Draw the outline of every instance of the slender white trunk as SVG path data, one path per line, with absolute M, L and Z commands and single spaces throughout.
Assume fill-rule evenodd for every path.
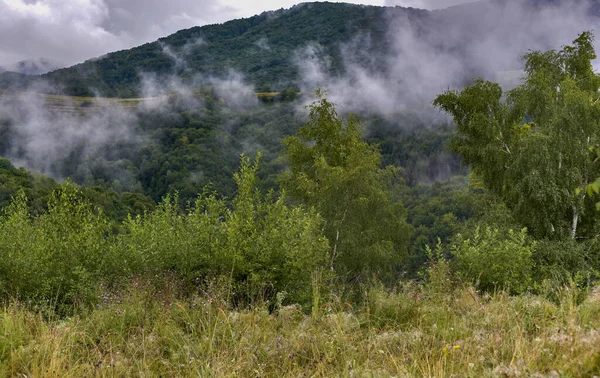
M 559 153 L 559 160 L 558 169 L 561 170 L 562 166 L 562 153 Z
M 340 233 L 338 228 L 338 230 L 336 230 L 336 238 L 333 249 L 330 264 L 330 269 L 333 273 L 334 271 L 334 262 L 337 256 L 337 247 L 339 240 Z
M 572 223 L 571 238 L 574 240 L 576 236 L 577 229 L 579 217 L 579 214 L 576 206 L 574 205 L 572 206 L 573 210 L 573 218 Z
M 345 208 L 342 218 L 339 223 L 338 227 L 336 230 L 336 237 L 334 245 L 330 262 L 330 269 L 333 273 L 334 272 L 334 268 L 335 262 L 338 256 L 338 250 L 337 252 L 339 242 L 340 234 L 340 230 L 341 226 L 345 220 L 346 215 L 347 213 L 348 207 Z

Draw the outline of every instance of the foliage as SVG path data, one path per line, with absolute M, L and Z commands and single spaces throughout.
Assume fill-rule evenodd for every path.
M 240 171 L 234 175 L 239 189 L 230 209 L 224 200 L 217 199 L 216 195 L 206 192 L 196 200 L 194 207 L 183 214 L 176 198 L 167 196 L 154 212 L 143 217 L 131 218 L 125 223 L 126 232 L 122 235 L 116 248 L 121 253 L 117 256 L 127 262 L 123 266 L 128 270 L 117 275 L 154 275 L 172 272 L 190 284 L 199 284 L 208 276 L 228 276 L 244 300 L 252 302 L 262 295 L 268 299 L 278 292 L 287 292 L 291 300 L 306 304 L 310 297 L 311 274 L 325 264 L 328 243 L 321 235 L 320 227 L 321 221 L 315 212 L 298 207 L 294 208 L 285 205 L 283 196 L 274 200 L 272 193 L 264 197 L 255 187 L 258 158 L 253 166 L 247 157 L 242 156 Z
M 409 277 L 414 277 L 425 265 L 428 259 L 427 246 L 433 246 L 437 244 L 439 239 L 445 246 L 459 232 L 465 228 L 468 221 L 477 219 L 481 216 L 481 212 L 485 213 L 489 211 L 489 206 L 479 207 L 482 195 L 480 190 L 467 187 L 467 177 L 461 176 L 456 176 L 446 182 L 436 182 L 431 185 L 420 184 L 413 187 L 403 187 L 398 194 L 406 208 L 407 214 L 407 221 L 414 229 L 409 250 L 409 261 L 403 268 Z
M 0 222 L 0 294 L 54 307 L 91 303 L 95 298 L 100 281 L 112 287 L 130 276 L 159 277 L 173 273 L 192 288 L 211 276 L 227 276 L 235 288 L 240 301 L 268 300 L 279 292 L 286 292 L 288 299 L 300 303 L 309 303 L 312 289 L 311 275 L 326 264 L 328 247 L 326 239 L 321 235 L 321 220 L 313 210 L 286 206 L 284 197 L 274 199 L 272 193 L 264 197 L 255 187 L 258 160 L 251 167 L 248 158 L 242 157 L 241 169 L 236 175 L 238 191 L 231 208 L 213 194 L 205 193 L 187 213 L 182 213 L 176 198 L 166 197 L 154 212 L 129 218 L 123 225 L 120 233 L 113 236 L 111 223 L 100 210 L 95 210 L 79 189 L 69 181 L 53 192 L 46 212 L 32 219 L 23 193 L 16 196 Z
M 357 277 L 366 271 L 386 273 L 395 265 L 399 264 L 406 253 L 410 231 L 405 219 L 404 211 L 401 204 L 392 200 L 388 187 L 397 175 L 397 169 L 390 167 L 383 169 L 379 168 L 381 156 L 376 146 L 370 145 L 364 141 L 360 124 L 352 114 L 346 122 L 337 117 L 334 105 L 325 99 L 318 90 L 319 100 L 309 106 L 310 112 L 309 121 L 299 129 L 297 137 L 285 137 L 284 142 L 290 169 L 281 178 L 282 185 L 293 197 L 310 206 L 314 206 L 325 220 L 324 233 L 330 241 L 330 269 L 343 276 Z
M 277 189 L 276 177 L 285 167 L 280 157 L 283 147 L 281 142 L 285 135 L 294 135 L 303 122 L 303 117 L 299 117 L 295 105 L 290 103 L 257 104 L 249 109 L 240 109 L 231 103 L 221 100 L 213 90 L 203 89 L 194 94 L 191 104 L 181 105 L 176 101 L 153 110 L 139 108 L 136 113 L 139 124 L 134 131 L 140 137 L 134 142 L 117 141 L 110 144 L 110 148 L 93 151 L 85 146 L 85 141 L 73 147 L 73 153 L 53 159 L 50 173 L 56 177 L 69 177 L 79 185 L 96 187 L 90 194 L 99 200 L 107 215 L 119 221 L 125 219 L 128 211 L 136 215 L 149 208 L 148 202 L 158 202 L 168 193 L 178 192 L 182 205 L 192 202 L 207 184 L 224 196 L 232 196 L 235 190 L 233 175 L 239 164 L 237 157 L 242 153 L 253 155 L 259 150 L 263 153 L 258 185 L 262 190 Z M 459 162 L 445 150 L 444 142 L 450 135 L 450 130 L 436 131 L 428 130 L 422 122 L 410 122 L 402 118 L 390 123 L 371 116 L 366 126 L 369 142 L 382 145 L 382 164 L 403 167 L 402 175 L 410 185 L 444 179 L 460 172 Z M 56 184 L 40 176 L 37 184 L 29 173 L 10 170 L 7 178 L 0 167 L 0 175 L 4 180 L 0 181 L 0 207 L 6 206 L 18 187 L 24 186 L 26 191 L 39 187 L 45 192 L 29 195 L 32 206 L 43 207 Z M 12 137 L 0 138 L 0 155 L 10 156 L 15 161 L 27 161 L 28 156 L 17 153 L 15 146 L 26 141 L 17 135 L 17 124 L 7 124 L 7 128 Z M 137 206 L 119 203 L 118 197 L 136 197 Z M 62 111 L 46 104 L 49 113 Z M 105 188 L 106 192 L 100 196 L 100 187 Z M 142 195 L 152 199 L 142 199 Z
M 461 164 L 460 157 L 450 152 L 448 148 L 449 141 L 455 132 L 453 125 L 440 123 L 433 125 L 425 123 L 416 115 L 409 113 L 395 115 L 392 120 L 378 117 L 366 118 L 362 115 L 367 133 L 369 142 L 380 146 L 383 164 L 402 167 L 401 174 L 408 186 L 415 187 L 421 184 L 431 184 L 437 181 L 445 181 L 457 175 L 467 175 L 468 171 Z
M 586 243 L 578 243 L 572 240 L 556 241 L 541 240 L 537 244 L 532 256 L 535 263 L 533 272 L 536 283 L 541 284 L 546 280 L 563 285 L 573 282 L 583 286 L 587 286 L 599 276 L 598 267 L 600 266 L 597 242 L 591 245 L 586 245 Z
M 59 184 L 50 178 L 40 173 L 31 173 L 22 168 L 16 169 L 9 160 L 0 157 L 0 210 L 8 208 L 13 198 L 21 191 L 25 197 L 29 213 L 34 216 L 40 215 L 47 210 L 47 205 L 53 191 L 59 189 Z M 154 202 L 148 197 L 140 193 L 125 192 L 119 193 L 113 190 L 98 186 L 91 187 L 83 186 L 78 188 L 82 196 L 91 203 L 93 207 L 100 207 L 105 215 L 113 220 L 120 221 L 125 220 L 128 214 L 137 215 L 154 208 Z
M 281 138 L 294 132 L 301 122 L 294 113 L 293 106 L 286 103 L 267 105 L 257 105 L 249 109 L 238 109 L 234 105 L 220 102 L 215 94 L 209 92 L 196 98 L 204 104 L 181 109 L 175 108 L 163 109 L 140 114 L 140 128 L 150 135 L 151 142 L 141 147 L 138 154 L 132 160 L 139 172 L 138 179 L 143 191 L 157 201 L 169 193 L 178 192 L 183 204 L 194 200 L 197 194 L 208 184 L 221 195 L 232 196 L 235 190 L 235 184 L 232 173 L 237 169 L 238 162 L 237 158 L 241 153 L 256 154 L 259 149 L 264 153 L 260 186 L 269 189 L 275 187 L 274 177 L 281 169 L 281 164 L 276 161 L 282 149 Z
M 481 80 L 459 92 L 449 91 L 437 97 L 434 104 L 454 117 L 458 129 L 451 146 L 472 169 L 489 191 L 499 196 L 513 212 L 517 220 L 528 227 L 531 233 L 539 238 L 547 237 L 557 239 L 594 237 L 598 232 L 594 202 L 585 191 L 578 190 L 600 174 L 600 160 L 589 150 L 600 140 L 600 105 L 597 100 L 600 78 L 593 71 L 591 60 L 595 58 L 592 35 L 585 31 L 569 46 L 563 47 L 560 51 L 530 52 L 524 56 L 527 76 L 523 84 L 509 92 L 505 99 L 499 85 Z
M 450 295 L 451 295 L 456 287 L 452 269 L 450 262 L 445 253 L 440 239 L 438 239 L 435 249 L 431 249 L 430 245 L 426 245 L 426 249 L 428 261 L 428 267 L 422 271 L 428 291 L 431 295 L 436 296 L 441 299 Z
M 331 57 L 331 74 L 340 73 L 344 70 L 341 54 L 341 44 L 347 43 L 359 33 L 368 34 L 375 41 L 369 49 L 372 54 L 383 51 L 382 45 L 386 43 L 386 24 L 389 17 L 423 17 L 428 13 L 415 9 L 372 7 L 324 2 L 301 4 L 290 9 L 263 13 L 249 18 L 229 21 L 225 23 L 185 29 L 157 41 L 126 50 L 109 53 L 100 59 L 93 59 L 72 67 L 58 70 L 42 76 L 71 95 L 84 96 L 100 92 L 107 96 L 124 97 L 138 97 L 142 74 L 153 74 L 160 78 L 175 76 L 191 83 L 198 75 L 215 76 L 226 76 L 230 71 L 240 72 L 257 88 L 267 87 L 277 91 L 299 84 L 299 68 L 292 58 L 297 51 L 309 45 L 319 46 L 323 53 Z M 14 85 L 27 77 L 0 75 L 0 85 Z M 178 60 L 185 60 L 185 65 L 178 64 Z
M 528 290 L 532 282 L 533 261 L 532 256 L 536 246 L 536 242 L 530 243 L 527 239 L 526 229 L 516 232 L 510 229 L 506 234 L 499 230 L 488 227 L 482 230 L 478 226 L 472 239 L 467 239 L 459 234 L 451 248 L 453 254 L 456 260 L 457 268 L 460 275 L 469 282 L 474 282 L 478 288 L 485 291 L 506 290 L 514 294 L 523 293 Z
M 2 296 L 16 297 L 55 307 L 83 302 L 88 303 L 93 300 L 98 281 L 102 275 L 104 269 L 110 269 L 106 264 L 106 251 L 111 242 L 109 222 L 101 213 L 97 213 L 72 183 L 68 182 L 52 193 L 48 206 L 48 211 L 31 220 L 24 193 L 18 194 L 0 220 L 0 287 Z
M 25 196 L 31 201 L 29 204 L 29 211 L 35 214 L 41 213 L 44 209 L 52 191 L 57 187 L 57 184 L 49 178 L 42 175 L 31 174 L 22 168 L 16 169 L 11 162 L 7 159 L 0 157 L 0 209 L 4 209 L 10 205 L 12 197 L 22 190 Z

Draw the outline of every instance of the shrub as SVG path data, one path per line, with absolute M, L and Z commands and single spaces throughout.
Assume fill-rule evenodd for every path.
M 24 193 L 17 195 L 0 221 L 0 287 L 4 296 L 15 297 L 45 303 L 57 308 L 62 304 L 88 303 L 95 298 L 95 289 L 103 271 L 113 269 L 106 266 L 107 260 L 105 255 L 111 242 L 109 221 L 99 212 L 94 210 L 75 185 L 67 182 L 54 192 L 48 204 L 48 212 L 34 219 L 29 214 Z
M 528 243 L 526 229 L 516 232 L 511 229 L 505 233 L 499 230 L 488 227 L 482 231 L 478 226 L 472 239 L 465 239 L 460 233 L 451 249 L 455 257 L 459 274 L 465 279 L 476 283 L 478 288 L 485 291 L 506 290 L 513 294 L 525 292 L 529 287 L 532 281 L 532 273 L 533 265 L 532 256 L 536 243 Z
M 279 292 L 285 292 L 290 300 L 306 303 L 310 300 L 312 271 L 326 264 L 328 244 L 321 231 L 322 220 L 314 210 L 287 206 L 283 197 L 277 199 L 271 194 L 264 196 L 255 187 L 258 158 L 253 166 L 247 157 L 243 156 L 239 172 L 234 175 L 239 190 L 230 209 L 224 200 L 217 199 L 215 195 L 206 193 L 198 198 L 193 208 L 186 213 L 181 212 L 176 198 L 167 196 L 154 213 L 128 220 L 126 224 L 127 232 L 121 236 L 118 247 L 126 266 L 123 275 L 157 275 L 167 272 L 174 272 L 189 283 L 202 282 L 209 276 L 228 276 L 237 289 L 238 300 L 249 301 L 274 297 Z
M 595 270 L 598 266 L 594 259 L 598 252 L 584 243 L 579 243 L 573 240 L 559 241 L 553 241 L 543 240 L 538 243 L 533 255 L 535 263 L 534 272 L 534 277 L 537 283 L 546 280 L 550 280 L 562 287 L 573 281 L 578 284 L 587 285 L 589 280 L 597 274 Z

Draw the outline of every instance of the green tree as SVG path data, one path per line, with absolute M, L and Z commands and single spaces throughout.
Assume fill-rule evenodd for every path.
M 501 198 L 519 222 L 527 226 L 534 236 L 541 238 L 566 239 L 586 238 L 598 234 L 597 215 L 593 209 L 595 203 L 583 189 L 590 179 L 600 175 L 600 159 L 590 148 L 600 143 L 600 103 L 599 98 L 600 78 L 594 73 L 591 62 L 595 57 L 592 33 L 584 32 L 569 46 L 565 46 L 559 51 L 551 50 L 546 52 L 532 51 L 524 56 L 526 77 L 523 84 L 505 94 L 498 84 L 479 79 L 471 86 L 461 91 L 447 91 L 436 98 L 433 104 L 454 117 L 457 129 L 451 145 L 452 149 L 461 156 L 488 190 Z
M 299 95 L 299 93 L 293 88 L 287 88 L 280 92 L 279 96 L 278 96 L 280 101 L 288 101 L 290 102 L 295 100 Z
M 346 122 L 338 117 L 334 105 L 324 97 L 324 93 L 317 90 L 318 100 L 309 106 L 310 114 L 309 121 L 299 129 L 298 136 L 284 138 L 284 143 L 290 168 L 281 177 L 282 186 L 295 198 L 310 206 L 314 206 L 325 220 L 324 231 L 330 243 L 331 250 L 329 267 L 332 271 L 354 278 L 366 271 L 385 273 L 390 271 L 392 266 L 401 262 L 406 252 L 410 234 L 410 229 L 405 220 L 405 212 L 402 205 L 392 200 L 388 188 L 398 173 L 398 169 L 391 167 L 380 169 L 381 156 L 378 147 L 370 145 L 364 141 L 360 123 L 352 114 Z

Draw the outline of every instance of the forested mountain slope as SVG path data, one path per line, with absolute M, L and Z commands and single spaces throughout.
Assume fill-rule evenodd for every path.
M 375 7 L 333 3 L 304 3 L 289 9 L 263 13 L 250 18 L 230 21 L 223 24 L 211 25 L 183 30 L 154 42 L 128 50 L 111 53 L 106 56 L 69 68 L 52 72 L 44 77 L 55 83 L 64 84 L 68 94 L 86 94 L 90 87 L 109 95 L 127 96 L 138 95 L 140 74 L 176 75 L 188 79 L 195 75 L 226 75 L 231 69 L 240 72 L 258 88 L 268 85 L 280 89 L 298 84 L 298 72 L 293 61 L 296 50 L 310 43 L 317 44 L 323 48 L 322 53 L 332 57 L 332 73 L 343 69 L 339 50 L 340 44 L 346 42 L 359 33 L 370 33 L 374 39 L 385 45 L 387 26 L 386 18 L 401 15 L 414 19 L 428 16 L 428 12 L 412 9 Z M 373 46 L 372 49 L 382 49 L 386 46 Z
M 518 68 L 518 57 L 529 48 L 554 48 L 569 41 L 566 35 L 558 38 L 550 33 L 560 33 L 571 24 L 571 18 L 579 18 L 580 27 L 586 24 L 585 20 L 599 14 L 596 0 L 559 1 L 539 0 L 490 0 L 430 12 L 411 8 L 363 6 L 339 3 L 303 3 L 289 9 L 266 12 L 249 18 L 234 20 L 221 24 L 190 28 L 132 49 L 115 52 L 37 77 L 17 77 L 13 74 L 0 74 L 0 87 L 44 81 L 43 92 L 61 91 L 71 95 L 95 95 L 129 97 L 143 95 L 141 83 L 146 76 L 175 77 L 192 84 L 200 77 L 221 77 L 233 72 L 239 73 L 258 90 L 268 87 L 279 90 L 289 87 L 300 87 L 306 80 L 302 68 L 305 62 L 307 51 L 326 62 L 326 74 L 333 76 L 347 75 L 355 64 L 371 72 L 385 73 L 392 70 L 387 58 L 416 59 L 414 54 L 426 49 L 436 54 L 447 55 L 447 69 L 460 62 L 464 80 L 491 72 Z M 482 61 L 482 56 L 492 53 L 492 58 Z M 495 54 L 511 51 L 502 58 Z M 546 30 L 561 15 L 555 26 Z M 572 11 L 565 13 L 562 7 L 567 7 Z M 410 44 L 403 43 L 408 37 Z
M 303 106 L 311 101 L 310 93 L 318 86 L 330 90 L 329 97 L 342 113 L 357 112 L 363 123 L 367 138 L 380 145 L 384 163 L 403 167 L 403 175 L 409 185 L 449 178 L 460 172 L 459 159 L 444 150 L 452 130 L 448 120 L 430 106 L 435 96 L 448 87 L 459 88 L 479 75 L 514 84 L 523 75 L 520 57 L 529 49 L 545 50 L 566 43 L 596 20 L 597 1 L 494 0 L 478 2 L 431 12 L 411 8 L 362 6 L 338 3 L 303 3 L 290 9 L 267 12 L 254 17 L 188 29 L 133 49 L 116 52 L 40 76 L 27 76 L 8 72 L 0 75 L 0 154 L 16 164 L 61 180 L 70 177 L 79 184 L 100 185 L 122 192 L 139 192 L 158 201 L 167 193 L 178 190 L 185 200 L 192 198 L 209 182 L 219 192 L 230 196 L 234 187 L 231 173 L 237 169 L 239 153 L 264 152 L 261 176 L 263 187 L 275 187 L 275 177 L 285 165 L 279 157 L 282 137 L 293 134 L 304 121 Z M 254 92 L 279 91 L 289 87 L 293 96 L 275 104 L 259 102 Z M 31 92 L 87 95 L 91 97 L 40 96 Z M 140 96 L 144 99 L 112 99 L 93 96 Z M 11 89 L 28 90 L 25 94 L 11 95 Z M 293 99 L 302 91 L 300 100 Z

